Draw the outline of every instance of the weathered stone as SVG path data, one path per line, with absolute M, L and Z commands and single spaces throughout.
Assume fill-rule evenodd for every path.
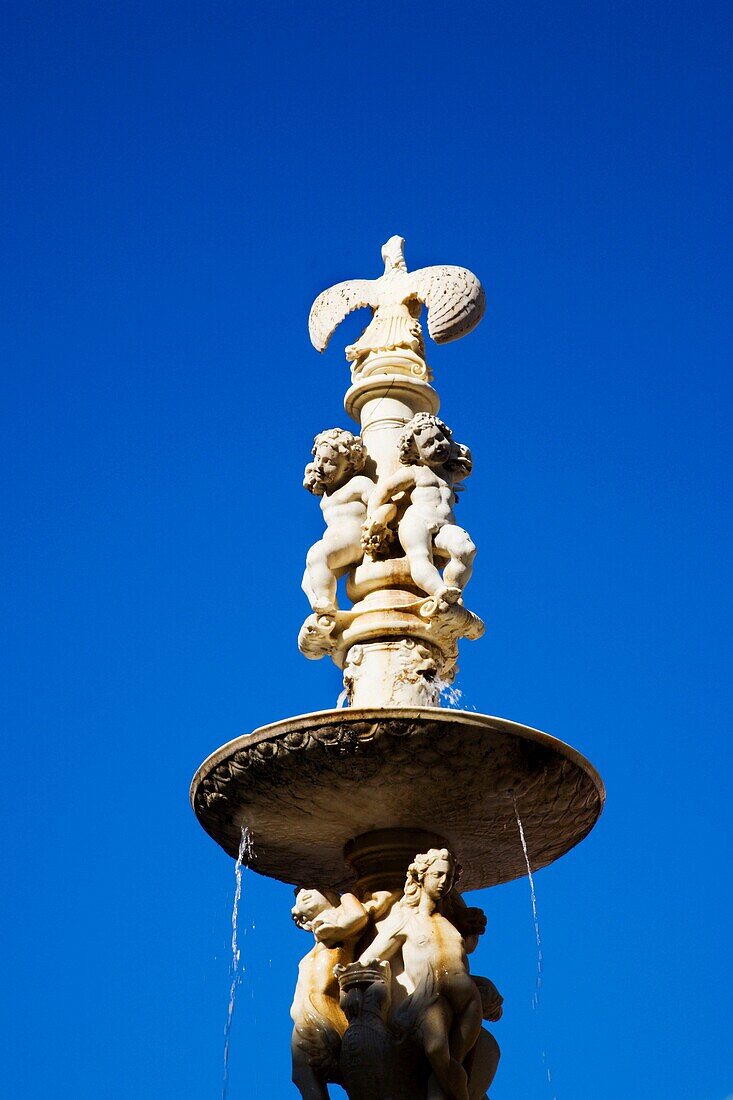
M 248 825 L 256 839 L 258 871 L 295 884 L 305 877 L 320 888 L 342 889 L 355 879 L 344 857 L 344 844 L 376 829 L 422 828 L 445 839 L 464 866 L 463 888 L 474 889 L 504 882 L 527 873 L 516 825 L 514 799 L 521 814 L 535 869 L 548 865 L 584 838 L 597 820 L 605 798 L 602 782 L 590 763 L 572 748 L 545 733 L 505 720 L 471 713 L 427 708 L 368 708 L 325 711 L 275 723 L 229 743 L 208 758 L 196 774 L 191 790 L 192 804 L 202 825 L 231 855 L 236 857 L 242 825 Z

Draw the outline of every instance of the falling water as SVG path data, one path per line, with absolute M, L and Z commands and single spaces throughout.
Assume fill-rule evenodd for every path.
M 455 686 L 450 682 L 441 680 L 437 680 L 436 685 L 438 689 L 440 700 L 440 704 L 453 709 L 461 709 L 463 693 L 461 689 Z
M 347 689 L 343 689 L 338 696 L 336 705 L 336 709 L 341 709 L 348 706 L 348 693 Z
M 532 1004 L 533 1009 L 538 1009 L 543 972 L 543 957 L 542 944 L 538 916 L 536 894 L 531 864 L 522 821 L 519 812 L 516 800 L 512 792 L 512 799 L 530 887 L 533 922 L 538 953 L 537 958 L 537 972 Z M 548 1085 L 553 1091 L 553 1100 L 557 1100 L 553 1086 L 551 1070 L 548 1064 L 546 1053 L 543 1048 L 541 1056 L 547 1079 Z
M 251 863 L 254 856 L 252 834 L 247 826 L 243 826 L 235 869 L 235 890 L 231 921 L 232 925 L 232 960 L 230 966 L 230 990 L 227 1017 L 224 1030 L 224 1059 L 222 1093 L 222 1100 L 226 1100 L 228 1094 L 230 1041 L 237 989 L 241 981 L 242 971 L 240 967 L 241 950 L 238 943 L 238 928 L 239 904 L 241 899 L 243 872 Z
M 527 845 L 523 826 L 514 795 L 512 795 L 513 804 L 529 880 L 531 896 L 531 902 L 535 935 L 538 951 L 536 984 L 532 1002 L 535 1009 L 539 1004 L 539 999 L 542 980 L 543 958 L 541 938 L 538 917 L 535 887 Z

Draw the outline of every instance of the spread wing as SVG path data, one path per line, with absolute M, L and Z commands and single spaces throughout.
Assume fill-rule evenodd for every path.
M 331 336 L 337 327 L 349 313 L 357 309 L 373 305 L 374 289 L 376 280 L 348 280 L 335 285 L 322 292 L 315 301 L 310 312 L 308 324 L 311 342 L 319 352 L 323 352 L 327 346 Z
M 459 338 L 470 332 L 481 321 L 485 308 L 485 293 L 477 277 L 467 269 L 455 266 L 430 266 L 411 273 L 410 277 L 414 286 L 414 297 L 425 303 L 428 310 L 428 332 L 435 343 L 445 343 Z

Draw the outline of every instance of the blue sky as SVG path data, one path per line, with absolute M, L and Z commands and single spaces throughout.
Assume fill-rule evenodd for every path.
M 474 964 L 505 993 L 505 1018 L 494 1028 L 504 1056 L 491 1100 L 725 1100 L 733 1091 L 730 1033 L 731 519 L 729 7 L 711 2 L 411 4 L 37 3 L 6 3 L 2 15 L 2 356 L 6 388 L 3 569 L 5 767 L 3 1077 L 9 1097 L 219 1097 L 234 866 L 196 824 L 186 798 L 192 771 L 218 745 L 265 722 L 334 704 L 340 687 L 335 669 L 303 660 L 294 644 L 306 607 L 299 585 L 305 551 L 320 529 L 317 507 L 299 485 L 314 433 L 347 422 L 341 403 L 349 376 L 339 348 L 359 330 L 357 319 L 320 359 L 307 342 L 306 315 L 316 293 L 341 278 L 379 274 L 379 246 L 394 232 L 406 236 L 409 266 L 446 262 L 470 266 L 488 286 L 488 316 L 470 338 L 431 353 L 445 419 L 472 448 L 476 467 L 460 506 L 479 551 L 469 602 L 489 623 L 486 638 L 463 649 L 460 680 L 467 706 L 543 728 L 585 751 L 607 781 L 608 808 L 590 839 L 536 879 L 546 967 L 540 1009 L 532 1011 L 536 953 L 526 880 L 475 896 L 491 922 Z M 242 909 L 245 967 L 232 1036 L 231 1097 L 289 1098 L 289 998 L 307 938 L 290 924 L 290 888 L 247 874 Z

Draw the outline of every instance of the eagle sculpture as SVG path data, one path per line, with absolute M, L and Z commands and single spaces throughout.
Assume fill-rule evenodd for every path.
M 419 318 L 423 304 L 428 307 L 427 324 L 429 334 L 436 343 L 445 343 L 459 338 L 470 332 L 482 318 L 485 307 L 485 295 L 480 282 L 471 271 L 457 266 L 429 266 L 409 273 L 404 257 L 404 238 L 393 235 L 383 247 L 381 252 L 385 265 L 384 275 L 374 280 L 358 279 L 339 283 L 322 292 L 314 303 L 309 316 L 309 333 L 312 344 L 320 352 L 324 351 L 334 331 L 349 313 L 360 308 L 370 307 L 373 312 L 372 320 L 356 343 L 346 348 L 346 357 L 357 364 L 372 352 L 406 349 L 424 356 L 424 346 Z

